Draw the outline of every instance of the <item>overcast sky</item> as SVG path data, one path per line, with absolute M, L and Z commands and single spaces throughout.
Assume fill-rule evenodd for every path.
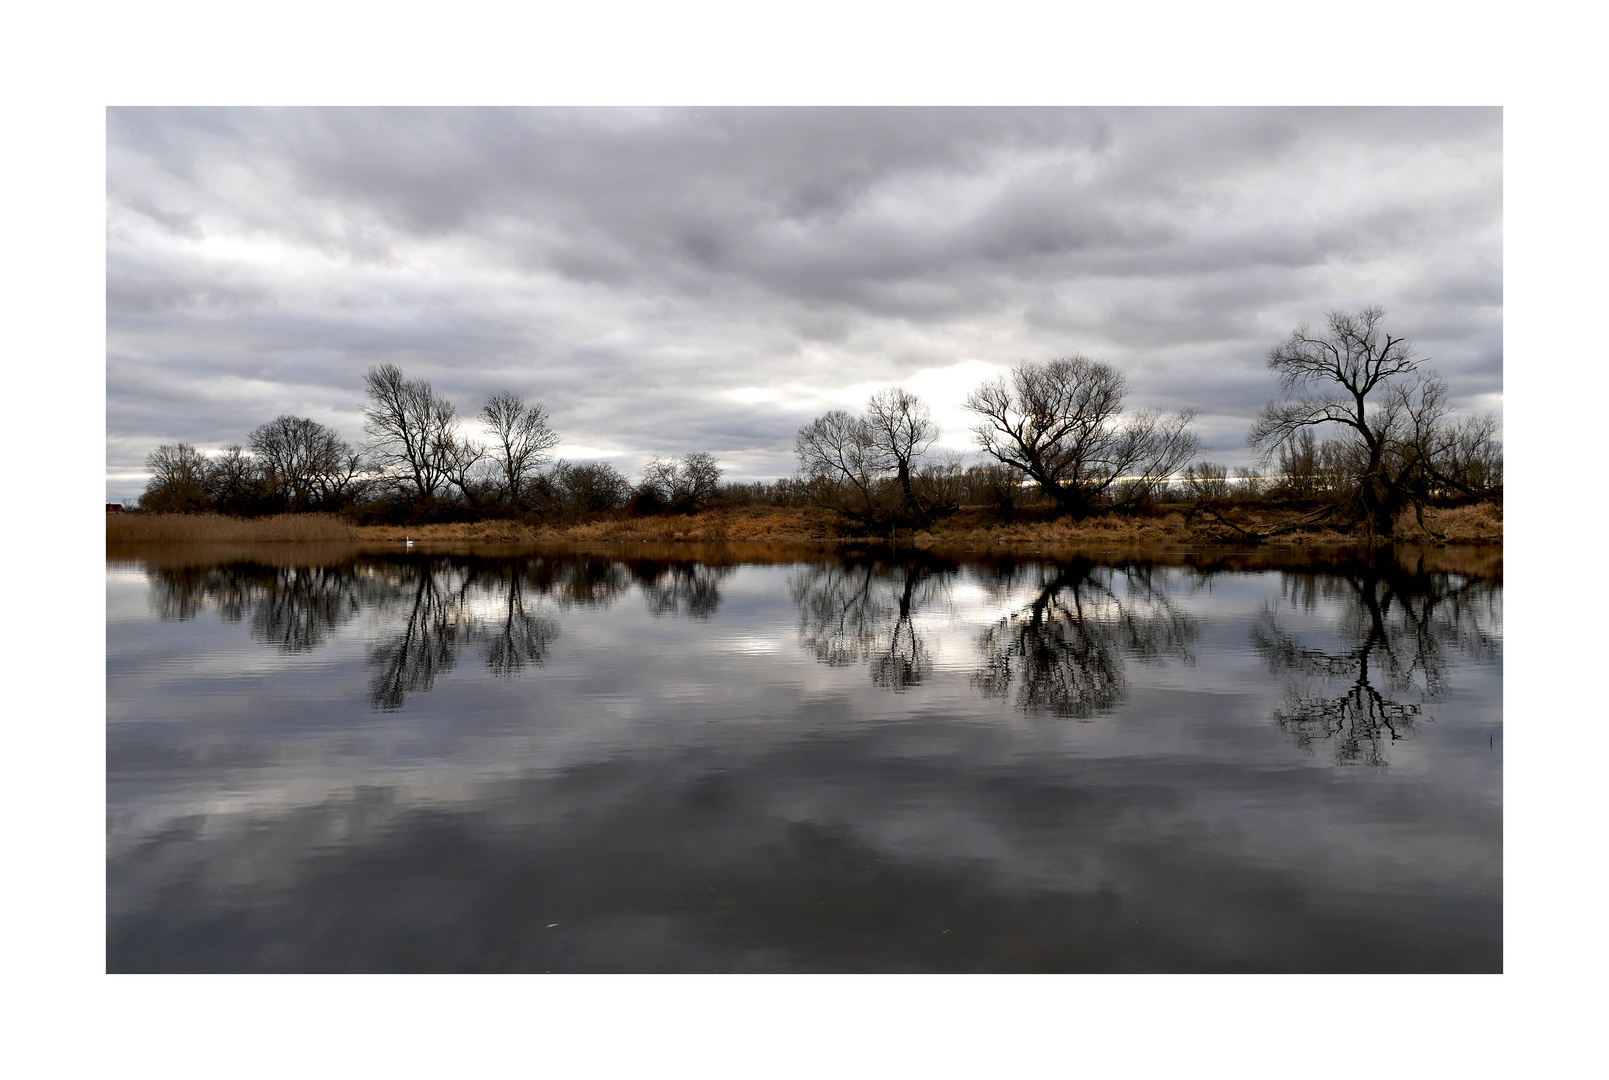
M 648 455 L 714 451 L 732 479 L 773 479 L 792 471 L 795 429 L 828 408 L 860 409 L 872 391 L 897 382 L 924 397 L 942 426 L 941 448 L 971 450 L 965 393 L 1013 363 L 1081 352 L 1127 373 L 1131 407 L 1194 408 L 1209 460 L 1248 465 L 1245 428 L 1276 387 L 1262 364 L 1267 350 L 1300 322 L 1320 323 L 1326 310 L 1378 304 L 1450 383 L 1460 409 L 1502 408 L 1502 115 L 1500 109 L 554 109 L 112 109 L 107 114 L 107 498 L 136 498 L 144 486 L 143 457 L 159 443 L 185 441 L 216 450 L 283 412 L 310 416 L 361 442 L 364 371 L 387 361 L 428 380 L 468 417 L 504 387 L 546 405 L 570 459 L 606 458 L 634 477 Z

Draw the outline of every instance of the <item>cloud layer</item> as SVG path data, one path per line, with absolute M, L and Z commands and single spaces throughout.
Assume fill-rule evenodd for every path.
M 1016 361 L 1083 352 L 1123 368 L 1138 406 L 1199 408 L 1198 428 L 1213 460 L 1244 464 L 1244 429 L 1273 388 L 1261 358 L 1280 337 L 1331 308 L 1379 304 L 1450 382 L 1461 408 L 1502 405 L 1502 126 L 1500 109 L 721 109 L 717 110 L 109 109 L 108 118 L 107 290 L 108 498 L 138 496 L 145 453 L 162 441 L 221 447 L 284 411 L 311 416 L 360 441 L 363 371 L 385 361 L 430 380 L 468 415 L 504 387 L 545 403 L 570 458 L 605 456 L 632 472 L 651 454 L 713 450 L 735 479 L 768 479 L 791 472 L 795 428 L 828 407 L 859 407 L 878 386 L 901 382 L 928 398 L 951 449 L 970 446 L 961 399 L 980 379 Z

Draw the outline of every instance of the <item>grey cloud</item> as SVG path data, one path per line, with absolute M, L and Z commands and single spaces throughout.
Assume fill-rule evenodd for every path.
M 1139 405 L 1193 404 L 1243 425 L 1274 387 L 1263 381 L 1262 355 L 1294 325 L 1336 307 L 1378 302 L 1427 351 L 1463 398 L 1501 391 L 1501 110 L 611 109 L 111 109 L 108 114 L 108 470 L 139 469 L 120 447 L 181 439 L 213 444 L 221 421 L 259 423 L 289 400 L 356 417 L 366 367 L 388 361 L 431 380 L 467 413 L 504 385 L 545 401 L 568 443 L 616 447 L 639 458 L 667 445 L 742 448 L 749 460 L 788 464 L 792 411 L 733 408 L 723 390 L 790 382 L 819 393 L 973 360 L 1002 364 L 1083 350 L 1127 369 Z

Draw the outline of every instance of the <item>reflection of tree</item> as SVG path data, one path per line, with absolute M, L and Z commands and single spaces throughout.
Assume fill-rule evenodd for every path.
M 375 670 L 370 682 L 370 705 L 387 711 L 401 709 L 408 694 L 430 691 L 437 678 L 453 668 L 462 649 L 477 643 L 482 646 L 487 668 L 497 677 L 510 678 L 542 662 L 561 631 L 556 621 L 532 609 L 531 599 L 545 592 L 561 592 L 566 598 L 581 593 L 584 603 L 596 602 L 595 575 L 589 575 L 582 564 L 566 564 L 556 568 L 547 560 L 528 561 L 438 558 L 402 564 L 398 579 L 408 612 L 400 627 L 382 636 L 371 649 L 368 663 Z
M 449 566 L 420 563 L 409 566 L 403 576 L 411 579 L 411 602 L 402 629 L 384 635 L 370 648 L 369 665 L 376 670 L 370 680 L 370 702 L 373 707 L 389 711 L 401 708 L 407 694 L 431 690 L 437 677 L 455 666 L 460 640 L 470 638 L 474 618 L 466 604 L 467 582 Z
M 853 560 L 840 564 L 811 566 L 790 581 L 790 590 L 800 612 L 799 630 L 802 642 L 821 662 L 834 666 L 868 663 L 874 684 L 897 691 L 920 683 L 931 672 L 933 660 L 930 648 L 915 626 L 914 617 L 944 594 L 956 565 L 946 561 L 917 557 L 899 565 L 887 565 L 873 560 Z
M 1342 605 L 1337 644 L 1315 646 L 1282 627 L 1273 608 L 1265 609 L 1251 639 L 1273 672 L 1287 675 L 1284 701 L 1273 711 L 1276 724 L 1306 750 L 1330 740 L 1338 764 L 1385 765 L 1387 745 L 1412 733 L 1423 706 L 1445 695 L 1447 671 L 1456 654 L 1489 659 L 1499 655 L 1500 589 L 1494 582 L 1412 571 L 1384 560 L 1326 574 L 1286 573 L 1284 593 L 1288 607 L 1311 613 L 1323 603 Z
M 557 622 L 530 609 L 525 598 L 532 587 L 515 567 L 510 569 L 501 620 L 490 628 L 485 648 L 486 664 L 495 676 L 507 678 L 520 674 L 528 665 L 538 665 L 542 663 L 552 642 L 560 635 Z
M 983 661 L 972 682 L 988 697 L 1014 696 L 1019 710 L 1085 720 L 1115 708 L 1126 697 L 1125 658 L 1154 663 L 1170 657 L 1192 662 L 1189 646 L 1201 633 L 1198 619 L 1178 609 L 1153 581 L 1148 567 L 1112 568 L 1077 560 L 1069 564 L 1030 567 L 1035 595 L 1031 601 L 984 631 L 977 642 Z M 1019 570 L 1008 568 L 997 591 L 1009 595 L 1025 583 Z
M 650 611 L 657 617 L 665 615 L 705 620 L 715 615 L 722 601 L 718 583 L 732 572 L 731 567 L 717 567 L 690 561 L 664 562 L 637 559 L 630 565 L 642 588 Z
M 251 563 L 234 563 L 215 567 L 166 569 L 151 572 L 153 603 L 161 620 L 187 620 L 210 608 L 228 622 L 248 622 L 253 638 L 288 652 L 306 652 L 321 646 L 337 628 L 349 620 L 373 594 L 373 580 L 354 564 L 331 566 L 277 567 Z
M 509 558 L 412 554 L 401 557 L 353 558 L 323 566 L 277 567 L 244 560 L 216 566 L 150 570 L 152 604 L 162 619 L 190 619 L 210 609 L 229 621 L 247 623 L 254 639 L 286 651 L 302 652 L 318 648 L 362 609 L 372 611 L 381 627 L 369 650 L 370 704 L 382 710 L 400 709 L 409 694 L 429 691 L 467 649 L 479 646 L 492 675 L 509 679 L 543 663 L 560 632 L 558 621 L 542 609 L 604 608 L 640 585 L 652 613 L 700 619 L 712 618 L 722 602 L 718 582 L 732 570 L 688 561 L 633 560 L 630 564 L 569 553 Z

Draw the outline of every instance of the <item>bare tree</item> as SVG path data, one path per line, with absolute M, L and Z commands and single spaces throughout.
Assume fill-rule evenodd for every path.
M 1236 467 L 1235 472 L 1236 486 L 1235 493 L 1237 497 L 1249 501 L 1260 499 L 1266 492 L 1268 485 L 1267 479 L 1260 470 L 1252 467 Z
M 269 498 L 291 512 L 332 507 L 350 492 L 362 468 L 361 457 L 334 430 L 306 417 L 283 415 L 259 427 L 250 434 L 251 447 Z
M 882 457 L 885 467 L 894 471 L 904 509 L 918 522 L 925 524 L 929 516 L 914 492 L 912 482 L 912 462 L 932 445 L 939 433 L 926 405 L 913 395 L 898 386 L 875 392 L 869 401 L 865 421 L 875 452 Z
M 145 465 L 152 475 L 140 502 L 140 509 L 168 513 L 188 513 L 212 509 L 207 490 L 208 459 L 191 444 L 182 443 L 161 445 L 146 456 Z
M 1188 429 L 1195 413 L 1190 409 L 1167 417 L 1148 410 L 1123 418 L 1126 379 L 1111 366 L 1077 355 L 1043 363 L 1025 362 L 1012 370 L 1010 377 L 990 381 L 968 396 L 966 407 L 984 418 L 975 430 L 980 447 L 991 456 L 1031 478 L 1065 512 L 1080 516 L 1090 514 L 1102 500 L 1118 506 L 1139 505 L 1199 452 L 1199 439 Z
M 842 410 L 833 410 L 802 426 L 796 434 L 795 451 L 800 463 L 800 475 L 815 501 L 869 522 L 876 517 L 881 476 L 881 460 L 874 450 L 870 433 L 862 419 Z
M 364 411 L 366 432 L 372 437 L 371 456 L 384 473 L 421 501 L 433 501 L 461 463 L 463 447 L 457 432 L 454 406 L 422 380 L 407 380 L 395 365 L 387 364 L 370 368 L 365 377 L 369 404 Z
M 1466 417 L 1456 423 L 1444 425 L 1436 434 L 1429 453 L 1429 467 L 1434 484 L 1449 496 L 1481 499 L 1501 499 L 1503 484 L 1503 448 L 1500 436 L 1501 420 L 1497 414 L 1489 412 Z
M 1414 475 L 1426 461 L 1428 444 L 1445 410 L 1445 386 L 1439 380 L 1415 375 L 1423 362 L 1406 338 L 1389 335 L 1383 328 L 1384 311 L 1374 306 L 1355 312 L 1329 311 L 1324 330 L 1314 333 L 1304 324 L 1268 353 L 1267 366 L 1277 374 L 1286 399 L 1265 405 L 1248 435 L 1248 445 L 1263 451 L 1265 458 L 1310 430 L 1333 425 L 1345 430 L 1354 443 L 1352 490 L 1347 501 L 1358 521 L 1380 535 L 1390 535 L 1396 515 L 1410 502 L 1422 512 L 1422 502 L 1411 489 Z
M 795 445 L 801 476 L 810 486 L 816 502 L 858 519 L 864 524 L 880 523 L 891 516 L 921 525 L 926 525 L 939 505 L 930 497 L 929 484 L 919 482 L 921 470 L 916 463 L 940 434 L 925 403 L 900 387 L 891 387 L 873 394 L 862 418 L 836 409 L 799 428 Z
M 883 457 L 877 452 L 869 427 L 864 420 L 843 410 L 833 410 L 802 426 L 796 434 L 795 453 L 799 460 L 800 474 L 817 502 L 869 523 L 878 517 L 881 474 L 883 470 Z
M 721 472 L 717 459 L 708 452 L 689 453 L 680 459 L 651 458 L 645 467 L 642 488 L 652 493 L 663 505 L 684 513 L 695 513 L 705 505 L 718 489 Z
M 1224 501 L 1228 499 L 1230 492 L 1227 467 L 1209 462 L 1198 462 L 1189 466 L 1184 475 L 1184 484 L 1191 497 L 1199 501 Z
M 221 512 L 228 514 L 240 514 L 254 508 L 261 498 L 262 489 L 256 463 L 240 444 L 231 444 L 219 455 L 209 460 L 206 484 L 208 495 L 213 505 Z
M 530 479 L 548 459 L 549 453 L 559 442 L 559 435 L 550 429 L 547 414 L 539 402 L 526 405 L 520 396 L 506 389 L 486 401 L 479 416 L 492 433 L 491 455 L 499 470 L 500 497 L 517 508 L 526 502 L 526 490 Z
M 592 512 L 617 509 L 629 498 L 631 490 L 629 480 L 613 466 L 603 462 L 572 463 L 561 460 L 551 470 L 552 482 L 558 497 L 565 510 L 573 512 Z

